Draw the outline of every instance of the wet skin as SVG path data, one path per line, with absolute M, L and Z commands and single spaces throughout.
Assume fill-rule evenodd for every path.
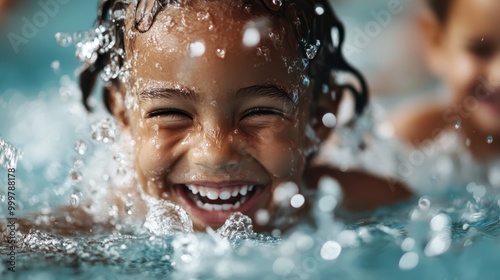
M 304 150 L 313 146 L 305 132 L 310 116 L 310 104 L 311 90 L 300 85 L 299 76 L 296 72 L 288 73 L 288 63 L 299 58 L 296 47 L 287 41 L 273 43 L 264 29 L 259 45 L 248 47 L 242 43 L 243 34 L 250 21 L 259 21 L 263 18 L 241 12 L 235 19 L 220 14 L 226 12 L 219 6 L 195 5 L 185 8 L 167 8 L 159 14 L 151 29 L 144 33 L 135 33 L 135 38 L 126 40 L 126 53 L 132 69 L 128 89 L 137 101 L 136 110 L 115 105 L 113 110 L 116 116 L 123 115 L 123 129 L 131 134 L 135 142 L 136 168 L 139 180 L 145 191 L 152 196 L 168 199 L 182 206 L 192 218 L 195 228 L 203 230 L 206 226 L 219 227 L 232 212 L 240 211 L 252 217 L 258 209 L 266 209 L 272 213 L 276 207 L 272 200 L 272 193 L 280 183 L 292 181 L 299 184 L 306 165 Z M 227 209 L 205 209 L 196 204 L 201 191 L 220 195 L 214 200 L 201 199 L 202 203 L 217 204 Z M 218 21 L 211 30 L 211 21 L 197 20 L 200 12 L 207 12 Z M 205 50 L 201 56 L 193 56 L 192 47 L 194 42 L 202 42 Z M 299 95 L 298 102 L 293 99 L 294 90 Z M 225 50 L 225 56 L 221 57 L 221 49 Z M 188 26 L 181 25 L 184 18 Z M 189 189 L 196 189 L 197 196 Z M 228 192 L 232 197 L 227 200 Z

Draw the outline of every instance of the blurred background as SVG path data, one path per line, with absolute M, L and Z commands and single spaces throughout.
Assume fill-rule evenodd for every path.
M 75 154 L 74 145 L 82 136 L 79 132 L 88 131 L 86 114 L 78 102 L 79 96 L 75 96 L 75 73 L 79 65 L 74 57 L 74 46 L 64 48 L 56 44 L 55 36 L 56 32 L 73 32 L 90 30 L 94 23 L 98 0 L 38 0 L 0 0 L 0 137 L 24 151 L 23 159 L 19 163 L 20 177 L 29 182 L 37 182 L 36 188 L 26 186 L 22 193 L 27 199 L 44 187 L 49 188 L 59 185 L 65 180 L 71 169 Z M 345 25 L 347 37 L 344 53 L 348 60 L 366 75 L 374 102 L 388 109 L 393 108 L 409 98 L 414 98 L 431 91 L 435 84 L 422 63 L 415 17 L 421 1 L 403 0 L 332 0 L 336 12 Z M 41 201 L 30 201 L 28 206 L 38 205 Z

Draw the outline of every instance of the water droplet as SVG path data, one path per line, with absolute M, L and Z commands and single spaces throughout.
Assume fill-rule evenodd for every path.
M 59 32 L 55 34 L 55 38 L 58 44 L 59 45 L 63 47 L 67 47 L 71 45 L 73 41 L 71 34 Z
M 322 5 L 318 4 L 317 4 L 315 8 L 315 11 L 317 15 L 321 15 L 324 14 L 325 11 Z
M 198 57 L 202 56 L 205 52 L 205 45 L 204 43 L 200 41 L 196 41 L 196 42 L 190 44 L 190 56 L 193 57 Z
M 489 135 L 491 136 L 488 136 L 486 141 L 487 141 L 488 144 L 492 144 L 494 139 L 493 140 L 493 136 Z
M 290 199 L 290 203 L 292 207 L 297 208 L 299 208 L 303 206 L 305 202 L 305 199 L 303 195 L 301 194 L 296 194 Z
M 81 173 L 75 170 L 72 170 L 70 173 L 70 178 L 72 182 L 72 183 L 76 184 L 81 182 L 82 181 L 82 177 Z
M 256 212 L 255 217 L 256 223 L 260 225 L 265 225 L 269 222 L 270 216 L 268 211 L 264 209 L 260 209 Z
M 431 201 L 430 203 L 429 199 L 425 198 L 420 198 L 418 202 L 419 207 L 422 209 L 426 209 L 430 207 Z
M 455 129 L 457 129 L 457 130 L 461 128 L 461 122 L 460 121 L 456 121 L 455 124 Z
M 78 154 L 83 155 L 84 155 L 87 149 L 87 143 L 85 141 L 81 140 L 80 140 L 75 143 L 74 149 Z
M 80 203 L 81 196 L 81 192 L 73 192 L 75 193 L 71 194 L 70 201 L 71 206 L 76 207 L 78 207 Z
M 15 148 L 13 145 L 0 138 L 0 166 L 2 166 L 6 168 L 15 168 L 17 164 L 17 161 L 22 158 L 23 153 Z
M 281 7 L 282 5 L 282 0 L 272 0 L 272 3 L 277 6 Z
M 110 119 L 109 117 L 102 120 L 91 125 L 91 136 L 93 140 L 105 143 L 113 143 L 115 142 L 117 137 L 116 132 L 116 125 L 115 121 L 111 118 Z
M 245 30 L 243 37 L 243 44 L 247 47 L 253 47 L 259 44 L 259 43 L 261 39 L 259 30 L 254 27 L 250 27 Z
M 331 113 L 328 113 L 323 116 L 322 121 L 325 127 L 332 128 L 336 126 L 337 122 L 336 116 L 335 115 Z
M 60 68 L 60 62 L 57 60 L 56 60 L 52 62 L 51 65 L 52 70 L 56 73 L 59 72 Z
M 339 243 L 338 243 L 334 241 L 328 241 L 323 244 L 323 245 L 320 252 L 321 257 L 325 260 L 334 260 L 340 255 L 342 248 Z
M 314 59 L 317 54 L 319 48 L 321 44 L 322 43 L 318 40 L 316 40 L 315 44 L 311 44 L 306 47 L 306 54 L 307 58 L 311 60 Z
M 223 58 L 221 59 L 225 58 L 226 53 L 225 49 L 219 49 L 219 47 L 216 51 L 216 55 L 220 58 Z

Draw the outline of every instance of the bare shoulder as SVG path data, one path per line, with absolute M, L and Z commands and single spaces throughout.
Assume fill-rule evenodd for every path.
M 395 134 L 398 138 L 414 145 L 428 139 L 432 138 L 435 133 L 436 129 L 442 129 L 447 125 L 443 117 L 445 110 L 444 105 L 437 101 L 435 102 L 431 102 L 427 101 L 427 102 L 412 106 L 413 107 L 406 106 L 399 109 L 391 116 L 390 121 L 393 125 Z
M 309 186 L 317 186 L 320 179 L 325 176 L 330 176 L 338 181 L 343 191 L 343 198 L 342 205 L 347 209 L 353 211 L 368 211 L 372 210 L 406 200 L 412 197 L 412 192 L 403 184 L 391 178 L 385 178 L 381 177 L 361 171 L 353 170 L 344 172 L 329 166 L 316 166 L 308 169 L 306 181 Z

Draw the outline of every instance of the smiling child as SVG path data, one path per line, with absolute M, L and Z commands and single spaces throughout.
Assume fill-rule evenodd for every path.
M 258 0 L 254 1 L 210 1 L 206 0 L 172 1 L 147 0 L 139 1 L 108 1 L 101 2 L 97 24 L 108 26 L 114 41 L 111 48 L 101 48 L 86 63 L 80 79 L 86 107 L 98 74 L 110 64 L 121 67 L 120 73 L 109 77 L 104 89 L 105 103 L 119 123 L 123 134 L 130 135 L 138 184 L 147 195 L 169 201 L 182 207 L 192 219 L 195 229 L 204 230 L 207 226 L 219 228 L 232 212 L 241 212 L 253 218 L 260 209 L 270 214 L 270 224 L 256 229 L 268 229 L 277 214 L 278 204 L 272 196 L 280 186 L 292 184 L 301 194 L 314 189 L 321 177 L 330 176 L 340 181 L 344 194 L 344 206 L 357 210 L 368 210 L 409 197 L 409 192 L 398 184 L 390 185 L 390 181 L 360 172 L 341 172 L 326 166 L 314 166 L 310 163 L 320 144 L 331 133 L 332 125 L 322 122 L 324 116 L 332 117 L 345 90 L 352 92 L 356 100 L 356 113 L 361 114 L 367 101 L 367 90 L 361 75 L 344 61 L 340 51 L 345 31 L 326 1 L 297 0 L 293 1 Z M 350 72 L 359 82 L 360 90 L 350 85 L 337 86 L 334 71 Z

